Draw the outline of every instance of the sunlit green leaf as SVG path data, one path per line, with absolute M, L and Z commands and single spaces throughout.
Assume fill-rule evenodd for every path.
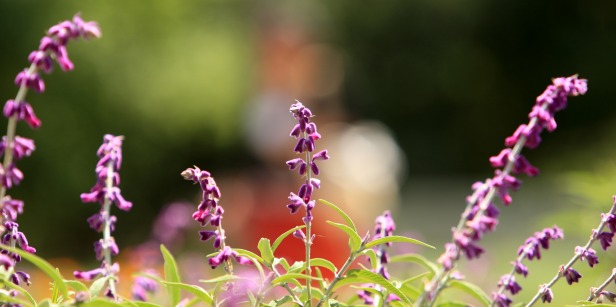
M 348 226 L 343 224 L 337 223 L 331 221 L 327 221 L 327 223 L 335 227 L 340 229 L 346 233 L 349 237 L 349 245 L 352 253 L 358 251 L 361 245 L 362 240 L 355 230 Z
M 291 273 L 301 273 L 305 268 L 305 262 L 301 261 L 296 261 L 289 267 L 288 272 Z
M 107 282 L 108 278 L 109 277 L 101 277 L 93 281 L 88 290 L 90 297 L 94 298 L 98 296 L 105 286 Z
M 95 298 L 86 302 L 82 303 L 79 304 L 79 307 L 121 307 L 126 306 L 122 304 L 108 300 L 110 299 L 99 298 Z
M 463 281 L 457 280 L 450 280 L 448 285 L 452 288 L 456 288 L 461 290 L 472 296 L 483 303 L 486 307 L 490 305 L 490 298 L 482 289 L 475 285 L 471 283 Z
M 237 248 L 233 248 L 233 250 L 239 254 L 241 256 L 252 258 L 263 264 L 265 264 L 264 260 L 261 257 L 254 253 L 250 251 L 243 249 Z
M 376 253 L 373 249 L 365 249 L 360 253 L 367 256 L 368 256 L 373 270 L 376 270 L 377 262 L 378 261 Z
M 161 244 L 160 248 L 164 259 L 164 270 L 165 280 L 168 282 L 179 283 L 181 282 L 178 268 L 175 260 L 173 256 L 164 245 Z M 167 287 L 169 295 L 170 305 L 175 306 L 180 302 L 180 289 L 176 287 Z
M 199 282 L 206 283 L 212 283 L 225 282 L 240 279 L 240 277 L 233 275 L 226 274 L 228 275 L 223 275 L 218 277 L 206 280 L 199 280 Z
M 266 264 L 271 264 L 274 258 L 273 252 L 271 248 L 270 241 L 269 239 L 265 238 L 261 238 L 259 242 L 258 243 L 258 248 L 261 254 L 261 256 Z
M 390 262 L 406 262 L 415 263 L 420 265 L 429 270 L 432 274 L 436 274 L 438 270 L 438 266 L 435 263 L 430 261 L 424 257 L 420 255 L 416 254 L 406 254 L 404 255 L 392 256 L 389 261 Z
M 276 278 L 272 281 L 272 284 L 278 284 L 286 282 L 290 282 L 294 279 L 303 279 L 318 280 L 318 278 L 304 274 L 294 273 L 288 273 Z
M 15 290 L 24 296 L 33 306 L 37 306 L 37 304 L 36 302 L 29 292 L 25 289 L 9 281 L 5 281 L 7 282 L 3 282 L 3 285 L 8 288 Z
M 407 296 L 390 282 L 382 276 L 371 271 L 363 270 L 350 270 L 347 275 L 351 276 L 355 276 L 364 280 L 371 283 L 377 284 L 381 286 L 397 296 L 402 300 L 411 305 L 411 302 Z
M 88 291 L 88 287 L 84 284 L 82 282 L 74 280 L 65 280 L 65 284 L 70 288 L 74 289 L 77 292 L 86 292 Z
M 415 239 L 410 238 L 402 236 L 387 236 L 369 242 L 365 244 L 365 248 L 370 248 L 377 245 L 392 242 L 399 242 L 410 243 L 420 245 L 434 249 L 435 249 L 435 247 Z
M 53 280 L 54 283 L 58 289 L 64 299 L 67 299 L 69 296 L 67 287 L 62 276 L 56 270 L 56 269 L 43 259 L 35 255 L 25 251 L 16 248 L 12 248 L 3 244 L 0 244 L 0 248 L 17 254 L 23 258 L 30 262 L 37 267 Z
M 335 274 L 337 273 L 337 269 L 333 263 L 328 260 L 321 258 L 314 258 L 310 260 L 311 266 L 318 266 L 323 267 L 329 270 Z
M 465 307 L 470 306 L 466 303 L 454 301 L 444 301 L 446 302 L 441 302 L 436 305 L 436 306 L 441 307 Z
M 207 291 L 200 287 L 195 285 L 191 285 L 182 283 L 166 282 L 164 280 L 163 284 L 167 285 L 170 287 L 174 287 L 179 289 L 184 290 L 192 294 L 206 304 L 211 305 L 213 300 L 212 297 Z
M 323 199 L 319 199 L 319 201 L 333 209 L 346 221 L 348 227 L 349 226 L 354 232 L 358 232 L 352 220 L 349 216 L 348 214 L 347 214 L 337 206 Z
M 294 232 L 299 229 L 302 229 L 306 227 L 307 226 L 303 225 L 301 226 L 297 226 L 287 231 L 282 234 L 276 239 L 272 245 L 271 250 L 272 248 L 272 252 L 276 252 L 275 251 L 285 238 Z

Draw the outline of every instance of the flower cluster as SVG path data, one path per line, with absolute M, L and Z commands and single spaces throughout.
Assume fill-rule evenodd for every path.
M 96 184 L 91 188 L 90 193 L 81 193 L 81 199 L 84 203 L 95 202 L 99 203 L 101 207 L 99 211 L 87 219 L 89 226 L 94 230 L 103 234 L 103 238 L 94 243 L 94 248 L 97 260 L 103 261 L 101 267 L 93 270 L 84 272 L 78 271 L 73 272 L 76 278 L 87 280 L 92 280 L 100 276 L 108 277 L 108 286 L 106 295 L 113 298 L 117 298 L 117 294 L 115 288 L 115 277 L 119 269 L 119 264 L 111 262 L 111 256 L 119 254 L 119 249 L 114 239 L 111 235 L 115 228 L 116 217 L 110 215 L 111 203 L 115 204 L 120 209 L 126 211 L 131 209 L 132 203 L 124 199 L 118 186 L 120 182 L 119 171 L 122 160 L 122 147 L 123 137 L 108 134 L 104 136 L 104 141 L 96 153 L 100 159 L 97 164 L 95 169 L 97 177 Z
M 473 185 L 473 194 L 467 198 L 468 207 L 463 214 L 460 225 L 453 230 L 453 242 L 446 245 L 446 251 L 438 260 L 449 271 L 462 252 L 469 259 L 478 258 L 484 251 L 477 243 L 487 231 L 493 231 L 498 223 L 499 210 L 492 201 L 496 195 L 506 206 L 512 202 L 510 191 L 519 189 L 521 182 L 512 174 L 525 174 L 529 176 L 534 176 L 538 174 L 538 169 L 530 164 L 520 153 L 522 147 L 535 148 L 540 144 L 541 140 L 540 134 L 546 129 L 552 132 L 556 127 L 554 114 L 566 107 L 568 97 L 585 94 L 587 90 L 587 81 L 574 76 L 564 78 L 555 78 L 542 94 L 537 97 L 536 103 L 529 114 L 530 123 L 520 125 L 513 135 L 506 138 L 505 143 L 507 147 L 498 154 L 489 159 L 492 166 L 496 168 L 495 175 L 484 182 L 478 182 Z
M 225 210 L 219 204 L 221 193 L 214 179 L 208 171 L 202 170 L 195 166 L 194 168 L 188 168 L 181 173 L 182 177 L 186 180 L 192 181 L 200 185 L 202 192 L 202 199 L 196 211 L 192 216 L 202 226 L 210 225 L 216 227 L 216 230 L 204 230 L 200 231 L 201 240 L 204 241 L 214 238 L 213 246 L 220 251 L 216 256 L 209 258 L 208 262 L 213 269 L 225 262 L 227 270 L 231 270 L 229 260 L 232 258 L 237 262 L 241 264 L 251 264 L 250 260 L 246 257 L 240 256 L 228 246 L 225 243 L 225 232 L 222 226 L 222 216 Z
M 307 212 L 303 222 L 308 223 L 313 219 L 311 212 L 315 205 L 315 201 L 311 199 L 313 190 L 320 188 L 320 180 L 312 176 L 320 174 L 320 172 L 316 161 L 329 159 L 326 149 L 313 154 L 316 148 L 315 142 L 322 137 L 317 131 L 317 127 L 315 123 L 311 122 L 312 112 L 297 100 L 290 108 L 290 111 L 298 123 L 292 129 L 290 135 L 298 140 L 293 150 L 299 154 L 305 154 L 305 159 L 301 158 L 296 158 L 285 162 L 291 170 L 297 170 L 300 176 L 305 176 L 305 181 L 300 188 L 297 194 L 291 192 L 289 198 L 291 203 L 287 205 L 291 213 L 297 212 L 300 207 L 304 207 Z
M 546 228 L 539 232 L 535 232 L 533 236 L 529 237 L 524 244 L 520 246 L 517 253 L 518 257 L 513 263 L 513 268 L 510 273 L 502 276 L 498 283 L 499 291 L 492 294 L 493 302 L 493 306 L 503 307 L 510 306 L 512 300 L 503 293 L 508 290 L 513 296 L 523 289 L 516 281 L 514 274 L 522 275 L 523 277 L 527 277 L 528 273 L 528 269 L 522 262 L 525 258 L 530 261 L 534 259 L 541 259 L 541 249 L 549 250 L 549 244 L 551 240 L 561 239 L 564 238 L 562 230 L 555 226 L 550 228 Z M 571 269 L 571 274 L 576 282 L 580 275 L 575 270 Z M 578 277 L 573 277 L 576 273 Z
M 385 211 L 384 213 L 376 218 L 376 224 L 374 232 L 375 234 L 373 240 L 376 240 L 385 237 L 392 236 L 395 229 L 395 224 L 389 211 Z M 372 247 L 376 254 L 377 262 L 374 271 L 382 276 L 386 279 L 390 279 L 390 275 L 387 271 L 386 266 L 389 261 L 389 255 L 387 254 L 386 247 L 391 246 L 391 242 L 384 243 L 386 244 Z M 370 292 L 365 290 L 359 290 L 358 295 L 362 300 L 363 298 L 365 304 L 377 306 L 378 302 L 372 297 Z M 389 302 L 395 300 L 399 300 L 401 299 L 394 294 L 389 294 L 385 301 Z M 370 284 L 364 286 L 381 290 L 379 285 Z
M 8 120 L 7 135 L 2 137 L 0 144 L 0 154 L 5 157 L 0 165 L 0 208 L 2 231 L 7 231 L 2 240 L 3 244 L 14 247 L 18 244 L 21 249 L 34 254 L 36 249 L 29 245 L 25 235 L 18 229 L 17 216 L 23 212 L 24 203 L 20 200 L 14 199 L 7 194 L 7 190 L 19 184 L 24 178 L 22 171 L 16 166 L 15 162 L 31 155 L 35 148 L 34 140 L 16 135 L 17 121 L 23 121 L 33 128 L 41 127 L 41 120 L 36 116 L 32 107 L 25 99 L 28 89 L 40 93 L 44 91 L 45 85 L 38 71 L 51 73 L 53 58 L 65 72 L 71 70 L 75 67 L 68 57 L 66 46 L 69 40 L 81 37 L 88 38 L 101 36 L 101 32 L 96 23 L 83 21 L 77 14 L 72 21 L 64 21 L 51 27 L 41 41 L 38 49 L 30 53 L 27 60 L 31 63 L 30 67 L 18 73 L 15 79 L 15 83 L 19 88 L 17 95 L 14 99 L 7 100 L 3 108 L 3 114 Z M 30 285 L 29 275 L 24 272 L 18 271 L 12 275 L 12 280 L 16 285 L 22 281 Z M 2 255 L 7 255 L 15 262 L 21 262 L 21 256 L 2 249 Z

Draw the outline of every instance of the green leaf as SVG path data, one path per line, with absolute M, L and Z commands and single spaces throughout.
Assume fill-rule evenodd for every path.
M 167 282 L 163 281 L 163 284 L 183 290 L 184 290 L 192 294 L 208 305 L 211 305 L 213 301 L 212 297 L 207 291 L 200 287 L 195 285 L 191 285 L 182 283 Z
M 378 261 L 376 253 L 373 249 L 366 249 L 362 251 L 361 254 L 368 256 L 373 270 L 376 270 L 377 267 L 376 267 L 379 262 Z
M 305 279 L 318 280 L 320 279 L 309 275 L 296 273 L 288 273 L 278 277 L 271 281 L 272 285 L 288 282 L 292 282 L 293 279 Z
M 250 251 L 243 249 L 238 248 L 234 248 L 232 249 L 236 252 L 241 256 L 246 256 L 244 257 L 252 258 L 263 264 L 265 264 L 264 260 L 261 257 L 254 253 Z
M 264 263 L 262 258 L 261 258 L 257 255 L 251 252 L 246 250 L 233 248 L 234 251 L 238 253 L 238 255 L 248 258 L 258 270 L 260 275 L 261 280 L 262 284 L 266 279 L 264 271 L 262 265 L 261 267 L 261 263 Z
M 402 236 L 385 236 L 387 237 L 380 238 L 369 242 L 365 244 L 365 248 L 370 248 L 377 245 L 392 242 L 399 242 L 410 243 L 420 245 L 434 249 L 435 249 L 435 247 L 415 239 L 410 238 Z
M 337 223 L 331 221 L 327 221 L 327 223 L 335 227 L 340 229 L 346 233 L 349 237 L 349 245 L 352 253 L 358 251 L 361 246 L 361 242 L 362 240 L 355 230 L 348 226 L 343 224 Z
M 65 284 L 69 287 L 73 289 L 77 292 L 86 292 L 88 291 L 88 287 L 84 284 L 78 281 L 74 280 L 64 280 Z
M 212 279 L 204 280 L 199 280 L 199 282 L 206 283 L 212 283 L 225 282 L 240 279 L 240 277 L 233 275 L 226 274 L 228 275 L 223 275 Z
M 428 270 L 433 274 L 436 274 L 438 270 L 438 266 L 433 262 L 430 261 L 424 257 L 420 255 L 416 254 L 406 254 L 404 255 L 392 256 L 389 262 L 405 262 L 416 263 L 424 267 Z
M 28 299 L 33 306 L 37 306 L 37 304 L 36 302 L 29 292 L 25 289 L 9 281 L 3 281 L 4 286 L 8 288 L 16 290 L 18 292 Z
M 136 301 L 132 303 L 138 307 L 162 307 L 159 305 L 154 303 L 146 302 L 145 302 Z
M 4 289 L 0 289 L 0 302 L 7 302 L 16 303 L 21 305 L 30 307 L 31 306 L 35 306 L 37 305 L 30 304 L 30 302 L 23 300 L 17 297 L 13 297 L 8 291 Z M 6 282 L 9 283 L 11 282 Z
M 275 251 L 285 238 L 297 230 L 305 228 L 307 226 L 297 226 L 287 231 L 282 234 L 276 239 L 272 245 L 271 250 L 272 248 L 272 253 L 275 252 Z
M 323 276 L 321 271 L 318 266 L 315 266 L 314 271 L 315 271 L 315 275 L 320 279 L 322 279 L 318 281 L 318 282 L 321 289 L 325 289 L 327 288 L 327 284 L 326 283 L 324 279 L 323 281 Z
M 181 282 L 176 262 L 173 256 L 164 245 L 161 244 L 160 248 L 164 259 L 164 270 L 165 280 L 168 282 L 179 283 Z M 167 287 L 170 301 L 170 305 L 175 306 L 180 302 L 180 289 L 176 287 Z
M 469 294 L 475 298 L 480 301 L 486 306 L 490 306 L 490 298 L 482 289 L 475 285 L 471 283 L 463 281 L 457 280 L 450 280 L 448 285 L 452 288 L 456 288 L 465 292 Z
M 119 303 L 113 302 L 107 299 L 99 298 L 95 298 L 83 303 L 79 303 L 79 307 L 123 307 L 124 305 Z
M 261 238 L 259 242 L 258 243 L 258 248 L 261 253 L 261 256 L 266 264 L 271 264 L 274 258 L 273 252 L 270 245 L 270 240 L 266 238 Z
M 94 298 L 98 296 L 104 287 L 107 282 L 108 278 L 109 277 L 101 277 L 93 281 L 88 290 L 89 293 L 91 298 Z
M 348 227 L 349 226 L 354 232 L 358 232 L 351 218 L 345 212 L 335 205 L 334 204 L 322 199 L 319 199 L 319 201 L 333 209 L 346 221 Z
M 421 292 L 418 289 L 407 283 L 403 283 L 400 288 L 400 289 L 405 295 L 411 299 L 416 300 L 419 296 Z
M 67 287 L 62 276 L 56 271 L 54 267 L 50 265 L 47 261 L 35 255 L 25 251 L 16 248 L 12 248 L 3 244 L 0 244 L 0 248 L 14 253 L 20 255 L 24 259 L 30 262 L 37 267 L 53 280 L 54 283 L 58 289 L 64 299 L 68 299 L 69 296 Z
M 337 269 L 333 263 L 325 259 L 321 258 L 314 258 L 310 260 L 311 267 L 312 266 L 318 266 L 323 267 L 329 270 L 335 274 L 337 274 Z
M 420 274 L 409 278 L 403 281 L 402 282 L 403 286 L 405 284 L 409 284 L 414 281 L 420 279 L 424 277 L 426 277 L 432 273 L 428 272 L 425 272 Z
M 284 271 L 289 271 L 290 267 L 286 258 L 275 258 L 272 264 L 272 267 L 274 267 L 279 264 L 286 270 Z
M 305 268 L 305 262 L 301 261 L 297 261 L 288 269 L 288 273 L 301 273 Z
M 446 301 L 437 304 L 438 307 L 466 307 L 469 305 L 467 304 L 462 302 L 452 301 Z
M 402 300 L 411 305 L 411 302 L 407 296 L 390 282 L 382 276 L 373 272 L 365 270 L 350 270 L 348 275 L 357 277 L 371 283 L 377 284 L 388 290 L 390 292 L 398 296 Z

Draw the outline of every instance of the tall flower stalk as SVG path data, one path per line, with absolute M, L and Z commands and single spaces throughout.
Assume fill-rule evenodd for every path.
M 116 217 L 110 214 L 112 204 L 115 204 L 120 210 L 129 211 L 132 207 L 132 203 L 124 199 L 118 186 L 120 182 L 119 171 L 122 160 L 122 152 L 121 148 L 123 140 L 123 136 L 115 136 L 108 134 L 104 136 L 104 141 L 97 153 L 100 159 L 96 167 L 97 180 L 96 184 L 92 187 L 90 192 L 81 194 L 81 199 L 84 203 L 95 202 L 101 205 L 100 211 L 87 219 L 87 221 L 91 228 L 102 234 L 103 238 L 94 243 L 94 248 L 97 260 L 102 261 L 101 267 L 90 271 L 75 271 L 73 275 L 77 278 L 90 281 L 100 276 L 106 279 L 107 289 L 105 295 L 116 300 L 119 299 L 116 287 L 117 277 L 119 270 L 119 264 L 112 261 L 112 256 L 119 254 L 119 249 L 114 239 L 111 235 L 115 228 Z
M 587 81 L 574 76 L 569 77 L 555 78 L 542 94 L 537 97 L 536 102 L 529 114 L 530 123 L 520 125 L 511 137 L 506 138 L 505 143 L 507 147 L 496 156 L 490 158 L 490 162 L 496 169 L 494 177 L 488 179 L 484 182 L 478 182 L 473 185 L 473 194 L 467 198 L 467 206 L 457 226 L 453 230 L 453 240 L 445 245 L 445 253 L 440 256 L 439 261 L 441 269 L 427 285 L 424 293 L 418 298 L 417 305 L 421 305 L 428 302 L 432 305 L 439 293 L 445 286 L 453 269 L 461 254 L 465 255 L 470 260 L 478 257 L 485 251 L 477 244 L 486 232 L 493 231 L 498 223 L 499 210 L 494 204 L 494 198 L 499 197 L 504 205 L 509 205 L 512 200 L 509 190 L 517 190 L 522 183 L 513 175 L 522 173 L 532 176 L 538 175 L 538 169 L 533 166 L 520 154 L 523 147 L 534 149 L 540 144 L 543 130 L 554 131 L 557 126 L 554 117 L 555 113 L 567 107 L 567 98 L 571 96 L 584 95 L 587 90 Z
M 314 237 L 312 233 L 312 211 L 315 205 L 315 200 L 312 199 L 313 190 L 320 188 L 320 180 L 314 177 L 320 173 L 317 163 L 317 161 L 329 159 L 326 149 L 313 154 L 316 148 L 316 141 L 320 139 L 321 135 L 317 132 L 317 125 L 310 121 L 314 114 L 300 102 L 296 100 L 295 104 L 291 105 L 290 111 L 298 123 L 293 128 L 289 135 L 297 140 L 294 150 L 297 154 L 304 155 L 305 158 L 297 158 L 287 161 L 286 163 L 292 171 L 297 170 L 300 176 L 304 177 L 304 182 L 301 186 L 297 194 L 291 192 L 289 198 L 291 203 L 287 205 L 292 214 L 297 212 L 301 206 L 305 209 L 306 214 L 303 221 L 306 226 L 304 235 L 301 230 L 298 230 L 296 236 L 304 240 L 305 248 L 305 255 L 306 275 L 311 276 L 312 271 L 310 263 L 311 247 L 313 243 Z M 306 282 L 308 301 L 307 307 L 311 305 L 311 281 L 307 277 Z
M 8 119 L 6 136 L 3 136 L 0 145 L 0 153 L 3 157 L 0 167 L 0 232 L 7 231 L 2 240 L 3 244 L 13 247 L 19 245 L 21 249 L 34 254 L 36 249 L 30 246 L 23 232 L 18 230 L 17 216 L 23 212 L 24 203 L 20 200 L 14 199 L 8 194 L 8 190 L 20 183 L 24 177 L 23 172 L 16 167 L 16 162 L 31 155 L 35 148 L 34 141 L 17 135 L 17 124 L 20 120 L 25 122 L 32 128 L 37 128 L 41 126 L 41 121 L 35 114 L 33 108 L 25 99 L 29 89 L 42 94 L 46 88 L 40 72 L 49 73 L 53 70 L 53 59 L 57 62 L 61 69 L 65 71 L 73 70 L 74 66 L 68 57 L 66 46 L 71 39 L 101 37 L 101 32 L 96 22 L 86 22 L 77 15 L 70 21 L 65 21 L 53 26 L 47 31 L 47 35 L 42 38 L 38 49 L 31 52 L 28 58 L 30 66 L 17 74 L 14 82 L 19 88 L 15 98 L 7 100 L 3 108 L 3 115 Z M 18 271 L 12 275 L 12 281 L 17 284 L 21 281 L 30 284 L 29 275 L 24 272 Z M 9 255 L 15 263 L 21 261 L 21 256 L 2 249 L 2 254 Z

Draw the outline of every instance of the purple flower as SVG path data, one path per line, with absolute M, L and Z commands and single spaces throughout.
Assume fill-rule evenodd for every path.
M 584 261 L 585 259 L 591 268 L 596 264 L 599 263 L 598 258 L 594 249 L 590 248 L 586 249 L 582 248 L 584 247 L 576 246 L 575 251 L 576 254 L 581 256 L 579 257 Z
M 26 87 L 36 91 L 36 92 L 41 93 L 45 90 L 45 85 L 39 74 L 27 69 L 25 69 L 17 75 L 15 81 L 15 85 L 22 87 Z
M 604 221 L 609 228 L 612 233 L 616 232 L 616 216 L 612 214 L 603 214 L 602 212 L 602 221 Z M 614 196 L 614 203 L 616 203 L 616 196 Z
M 518 293 L 522 289 L 520 285 L 516 282 L 515 277 L 511 275 L 505 275 L 503 276 L 502 276 L 498 283 L 499 287 L 503 286 L 506 290 L 510 291 L 512 295 L 514 295 Z
M 16 119 L 19 120 L 24 121 L 33 128 L 37 128 L 41 126 L 41 121 L 36 116 L 33 109 L 30 104 L 25 101 L 22 101 L 18 103 L 13 100 L 7 100 L 3 109 L 3 115 L 8 118 L 16 115 Z
M 156 281 L 150 278 L 143 276 L 139 276 L 135 278 L 132 288 L 132 295 L 133 299 L 140 301 L 147 301 L 147 294 L 154 294 L 158 289 L 158 285 Z M 152 270 L 148 270 L 144 273 L 150 274 L 148 275 L 158 276 L 158 273 Z
M 228 246 L 225 246 L 217 255 L 209 259 L 208 261 L 213 270 L 216 267 L 232 258 L 238 263 L 244 265 L 249 265 L 253 263 L 246 257 L 240 256 Z
M 492 295 L 494 306 L 501 307 L 509 307 L 512 302 L 512 300 L 507 297 L 507 296 L 503 294 L 493 293 Z
M 564 266 L 561 266 L 559 272 L 565 277 L 568 284 L 570 285 L 574 283 L 575 282 L 579 282 L 579 279 L 582 277 L 581 274 L 571 267 L 566 270 L 565 271 Z
M 542 294 L 541 295 L 542 302 L 546 302 L 550 303 L 551 302 L 553 298 L 553 294 L 551 288 L 549 288 L 545 285 L 541 285 L 541 290 L 540 290 Z
M 525 277 L 527 277 L 528 273 L 528 268 L 519 261 L 514 261 L 516 262 L 513 262 L 515 269 L 515 273 L 522 275 Z
M 613 232 L 605 232 L 597 233 L 597 231 L 593 229 L 593 234 L 595 235 L 596 239 L 600 241 L 601 246 L 603 250 L 607 250 L 611 245 L 614 234 Z

